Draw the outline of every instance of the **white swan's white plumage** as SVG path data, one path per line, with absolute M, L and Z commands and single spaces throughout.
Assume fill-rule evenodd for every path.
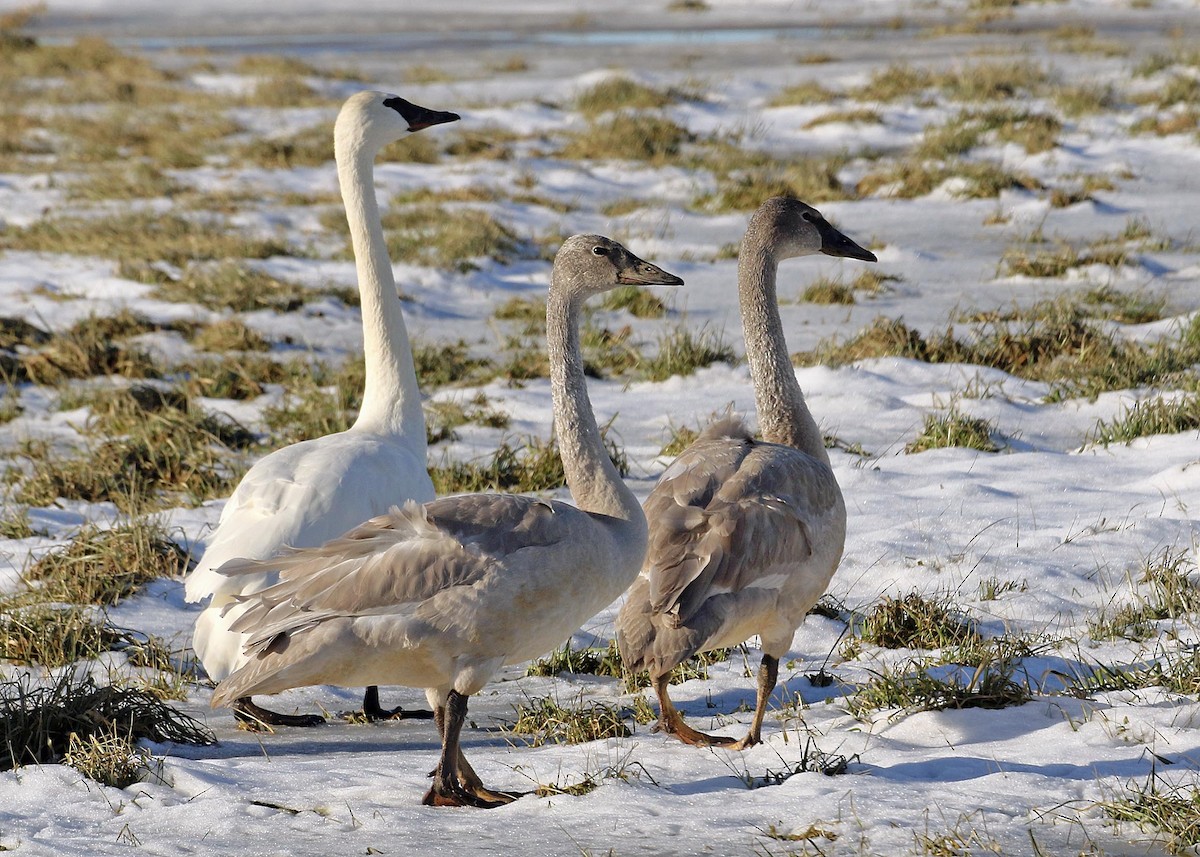
M 875 262 L 875 257 L 832 227 L 816 210 L 794 199 L 774 198 L 764 203 L 751 219 L 739 253 L 739 299 L 763 442 L 755 439 L 741 420 L 730 416 L 711 425 L 666 470 L 644 505 L 651 529 L 647 561 L 620 610 L 616 626 L 618 644 L 627 668 L 649 671 L 660 701 L 660 728 L 692 744 L 723 744 L 739 750 L 759 742 L 767 698 L 777 682 L 778 658 L 786 652 L 797 627 L 826 588 L 840 560 L 845 539 L 846 509 L 818 428 L 806 406 L 790 362 L 776 302 L 776 274 L 779 260 L 818 252 Z M 760 637 L 763 652 L 754 718 L 747 735 L 740 740 L 707 735 L 686 726 L 667 693 L 669 671 L 695 653 L 739 644 L 755 634 Z
M 458 119 L 456 114 L 427 110 L 384 92 L 361 92 L 349 98 L 339 113 L 334 134 L 338 174 L 355 254 L 363 318 L 366 385 L 358 420 L 347 431 L 291 445 L 265 456 L 248 471 L 228 501 L 203 556 L 185 583 L 188 601 L 210 599 L 197 621 L 192 645 L 211 678 L 220 681 L 244 661 L 244 636 L 231 629 L 241 612 L 234 600 L 274 584 L 278 574 L 267 570 L 234 578 L 217 573 L 216 569 L 233 558 L 266 559 L 284 548 L 318 545 L 408 499 L 428 501 L 435 493 L 427 471 L 425 426 L 409 340 L 381 226 L 373 183 L 373 161 L 380 147 L 422 127 Z
M 220 570 L 234 579 L 268 572 L 281 575 L 279 583 L 245 600 L 235 629 L 248 632 L 248 660 L 214 692 L 213 706 L 244 696 L 312 684 L 398 683 L 425 687 L 442 735 L 442 755 L 425 803 L 489 807 L 511 800 L 514 795 L 487 790 L 461 754 L 459 742 L 468 696 L 479 691 L 501 665 L 525 661 L 557 646 L 591 616 L 617 598 L 637 574 L 645 554 L 647 531 L 642 509 L 609 458 L 587 396 L 578 327 L 584 299 L 621 284 L 678 284 L 683 281 L 636 257 L 619 244 L 599 235 L 569 237 L 556 257 L 547 302 L 547 332 L 556 435 L 574 504 L 517 495 L 482 494 L 445 497 L 423 505 L 412 503 L 371 520 L 327 544 L 263 562 L 232 562 Z

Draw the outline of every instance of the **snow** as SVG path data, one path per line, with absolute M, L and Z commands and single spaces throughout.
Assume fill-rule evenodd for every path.
M 513 668 L 471 701 L 463 750 L 488 785 L 513 789 L 601 780 L 587 796 L 526 797 L 496 811 L 430 809 L 419 805 L 439 744 L 429 721 L 322 727 L 260 736 L 237 730 L 228 712 L 208 710 L 209 689 L 197 684 L 182 707 L 215 730 L 216 747 L 153 746 L 162 775 L 122 791 L 99 785 L 59 764 L 0 773 L 0 848 L 30 855 L 175 855 L 482 854 L 1159 854 L 1150 834 L 1106 820 L 1096 804 L 1151 776 L 1194 786 L 1200 758 L 1200 702 L 1159 689 L 1102 692 L 1083 700 L 1060 694 L 1064 678 L 1098 664 L 1135 664 L 1197 636 L 1186 622 L 1142 643 L 1089 641 L 1087 619 L 1132 597 L 1140 564 L 1167 549 L 1191 553 L 1199 533 L 1191 512 L 1200 502 L 1197 431 L 1096 448 L 1084 442 L 1098 419 L 1112 420 L 1145 389 L 1047 403 L 1048 386 L 977 366 L 886 358 L 796 372 L 823 430 L 870 453 L 830 452 L 849 512 L 847 551 L 829 593 L 856 611 L 909 591 L 948 596 L 989 634 L 1016 633 L 1060 643 L 1022 662 L 1035 699 L 1019 708 L 879 713 L 866 723 L 848 714 L 843 701 L 876 670 L 918 654 L 877 650 L 850 662 L 837 655 L 844 624 L 815 615 L 797 632 L 764 728 L 765 743 L 742 753 L 691 748 L 639 726 L 631 738 L 530 748 L 496 728 L 529 696 L 630 705 L 615 681 L 587 676 L 528 678 Z M 968 41 L 897 34 L 879 22 L 955 19 L 963 5 L 887 0 L 861 4 L 822 39 L 830 4 L 709 0 L 711 13 L 669 14 L 662 3 L 526 0 L 497 11 L 493 3 L 358 3 L 353 17 L 315 0 L 276 0 L 267 16 L 231 0 L 201 0 L 176 11 L 149 0 L 47 0 L 40 32 L 55 39 L 95 31 L 124 45 L 175 48 L 193 35 L 216 53 L 279 49 L 336 66 L 363 65 L 381 86 L 463 114 L 462 127 L 500 127 L 520 135 L 561 133 L 581 119 L 556 106 L 616 69 L 656 85 L 701 85 L 707 100 L 669 107 L 671 118 L 699 135 L 751 129 L 750 145 L 779 153 L 902 149 L 958 111 L 948 104 L 881 104 L 882 126 L 839 123 L 801 130 L 826 107 L 767 107 L 781 86 L 814 77 L 842 89 L 894 61 L 963 62 Z M 785 262 L 779 276 L 790 351 L 806 350 L 834 333 L 844 339 L 882 314 L 926 333 L 943 330 L 958 311 L 1024 306 L 1065 291 L 1107 284 L 1166 296 L 1168 319 L 1122 330 L 1123 336 L 1161 337 L 1200 308 L 1200 253 L 1196 236 L 1200 149 L 1195 135 L 1127 135 L 1128 114 L 1070 119 L 1053 152 L 1031 156 L 1013 145 L 999 150 L 1006 166 L 1061 184 L 1084 172 L 1117 176 L 1116 189 L 1064 209 L 1050 208 L 1043 195 L 1006 190 L 998 200 L 963 200 L 948 186 L 915 200 L 872 197 L 818 206 L 855 240 L 880 244 L 878 272 L 903 278 L 849 307 L 800 304 L 794 298 L 819 275 L 852 280 L 862 264 L 822 257 Z M 685 207 L 711 180 L 679 167 L 584 164 L 525 154 L 512 161 L 380 165 L 376 177 L 381 198 L 418 186 L 449 188 L 484 184 L 515 192 L 522 175 L 535 175 L 538 196 L 578 206 L 567 214 L 534 205 L 505 207 L 518 233 L 605 231 L 688 282 L 662 298 L 672 310 L 665 321 L 634 320 L 635 337 L 647 342 L 676 322 L 717 330 L 741 352 L 733 260 L 707 261 L 741 235 L 746 216 L 701 214 Z M 747 368 L 720 364 L 663 382 L 592 381 L 588 387 L 601 424 L 610 419 L 632 463 L 631 486 L 643 499 L 669 460 L 658 455 L 670 427 L 698 426 L 725 409 L 754 412 Z M 2 312 L 54 330 L 125 305 L 156 319 L 209 317 L 199 308 L 153 300 L 104 260 L 11 251 L 0 255 Z M 488 316 L 511 296 L 539 297 L 549 270 L 538 261 L 456 274 L 397 264 L 410 329 L 423 341 L 494 342 Z M 1075 241 L 1118 234 L 1133 217 L 1174 240 L 1168 250 L 1144 250 L 1122 271 L 1091 265 L 1065 281 L 1000 276 L 996 264 L 1005 247 L 1034 228 Z M 1172 26 L 1195 25 L 1196 0 L 1159 0 L 1143 10 L 1121 0 L 1070 0 L 1017 9 L 1017 21 L 1083 22 L 1141 52 L 1166 49 Z M 758 653 L 751 648 L 673 691 L 677 704 L 695 726 L 739 735 L 748 722 Z M 514 42 L 487 42 L 483 51 L 534 56 L 531 71 L 490 76 L 468 48 L 454 81 L 403 87 L 400 65 L 456 61 L 455 31 L 501 32 L 509 15 Z M 342 354 L 361 347 L 357 313 L 332 306 L 303 318 L 250 313 L 246 320 L 268 335 Z M 183 603 L 181 581 L 161 581 L 109 613 L 116 624 L 187 643 L 198 606 Z M 28 557 L 66 539 L 83 521 L 112 521 L 113 507 L 68 502 L 29 515 L 50 536 L 0 542 L 0 588 L 12 588 Z M 904 455 L 926 416 L 950 406 L 991 421 L 1007 446 L 997 455 L 956 448 Z M 331 165 L 277 172 L 204 167 L 178 176 L 201 189 L 265 187 L 327 196 L 336 186 Z M 16 227 L 73 204 L 47 175 L 0 175 L 0 220 Z M 550 436 L 548 383 L 482 387 L 492 405 L 512 415 L 508 436 Z M 23 415 L 0 427 L 2 449 L 31 437 L 66 438 L 83 415 L 58 413 L 42 391 L 22 390 Z M 350 262 L 281 257 L 262 263 L 268 273 L 313 285 L 355 282 Z M 1136 57 L 1055 53 L 1056 70 L 1091 81 L 1127 80 Z M 577 15 L 627 33 L 617 46 L 556 29 L 566 43 L 536 46 L 531 23 Z M 332 111 L 243 109 L 238 120 L 260 133 L 283 134 L 332 118 Z M 358 689 L 303 688 L 273 700 L 279 709 L 346 711 L 358 705 Z M 170 511 L 167 521 L 197 551 L 220 515 L 220 501 Z M 306 241 L 318 229 L 313 212 L 261 207 L 242 225 L 251 232 L 282 226 Z M 760 783 L 801 763 L 807 742 L 849 761 L 842 776 L 803 771 L 770 786 Z M 503 432 L 464 426 L 455 456 L 489 452 Z M 580 629 L 575 645 L 607 644 L 618 603 Z M 713 29 L 706 41 L 637 39 L 637 33 L 678 26 Z M 211 70 L 192 81 L 206 91 L 241 92 L 245 78 Z M 819 36 L 734 32 L 733 26 L 813 27 Z M 419 690 L 384 688 L 384 704 L 425 705 Z M 605 205 L 635 196 L 645 207 L 621 218 L 600 214 Z M 981 600 L 980 585 L 992 579 L 1016 586 L 995 600 Z M 249 421 L 261 403 L 209 403 Z M 837 61 L 813 68 L 793 61 L 807 52 L 832 52 Z M 840 681 L 822 689 L 806 678 L 823 667 Z M 439 391 L 434 398 L 470 398 L 474 390 Z M 1030 36 L 1030 55 L 1043 59 L 1046 44 Z M 938 836 L 961 850 L 930 851 Z M 1008 45 L 1002 32 L 979 44 Z

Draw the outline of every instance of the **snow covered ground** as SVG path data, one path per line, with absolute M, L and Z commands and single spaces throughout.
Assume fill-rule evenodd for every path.
M 214 729 L 216 747 L 151 746 L 164 761 L 160 779 L 113 790 L 58 764 L 0 772 L 0 848 L 31 855 L 338 854 L 953 854 L 1136 855 L 1166 853 L 1164 836 L 1112 821 L 1099 806 L 1157 778 L 1194 800 L 1200 780 L 1200 708 L 1196 696 L 1154 687 L 1067 694 L 1071 682 L 1102 665 L 1128 667 L 1187 655 L 1197 640 L 1195 615 L 1156 620 L 1145 639 L 1094 639 L 1090 622 L 1150 595 L 1140 569 L 1170 550 L 1192 571 L 1200 477 L 1196 428 L 1103 446 L 1087 442 L 1099 420 L 1113 422 L 1140 397 L 1196 387 L 1194 377 L 1077 398 L 994 368 L 890 356 L 796 370 L 813 414 L 840 445 L 830 453 L 850 511 L 846 552 L 829 594 L 860 617 L 889 595 L 948 599 L 986 634 L 1031 642 L 1015 673 L 1034 698 L 1015 708 L 850 714 L 846 703 L 878 676 L 930 652 L 845 646 L 846 622 L 814 614 L 797 633 L 759 746 L 743 753 L 689 748 L 637 725 L 631 737 L 530 748 L 499 728 L 527 698 L 631 706 L 633 698 L 615 680 L 591 676 L 527 677 L 516 668 L 472 700 L 463 748 L 486 783 L 505 789 L 599 781 L 585 796 L 526 797 L 497 811 L 427 809 L 419 804 L 439 745 L 431 723 L 419 721 L 248 734 L 207 703 L 212 689 L 196 682 L 181 707 Z M 1164 302 L 1160 319 L 1134 324 L 1099 322 L 1136 343 L 1176 336 L 1200 306 L 1200 144 L 1194 119 L 1175 134 L 1133 130 L 1136 121 L 1196 112 L 1200 98 L 1162 105 L 1136 98 L 1175 79 L 1200 81 L 1200 7 L 1194 1 L 1022 3 L 985 26 L 962 4 L 877 0 L 834 22 L 829 4 L 709 1 L 709 11 L 671 11 L 662 3 L 523 3 L 501 15 L 488 3 L 362 4 L 353 18 L 315 3 L 276 2 L 267 16 L 224 0 L 193 3 L 181 19 L 139 0 L 52 0 L 29 32 L 55 42 L 95 31 L 180 72 L 193 89 L 227 94 L 247 85 L 230 58 L 278 50 L 324 68 L 361 68 L 373 85 L 464 116 L 458 128 L 512 136 L 513 157 L 382 164 L 376 174 L 381 200 L 412 189 L 493 188 L 497 199 L 484 205 L 523 237 L 599 231 L 686 279 L 662 320 L 600 310 L 597 321 L 648 345 L 675 323 L 718 332 L 741 353 L 734 261 L 717 251 L 739 240 L 748 212 L 707 210 L 693 201 L 719 188 L 712 172 L 684 162 L 578 161 L 555 155 L 555 137 L 586 126 L 573 99 L 615 71 L 652 87 L 689 93 L 660 110 L 699 139 L 741 132 L 740 144 L 787 158 L 847 152 L 838 178 L 852 185 L 969 107 L 936 90 L 878 102 L 848 95 L 894 64 L 953 70 L 993 61 L 1045 66 L 1066 85 L 1112 89 L 1111 105 L 1074 116 L 1049 94 L 1020 95 L 1016 107 L 1061 117 L 1053 146 L 1041 152 L 988 136 L 963 155 L 1039 181 L 979 199 L 963 198 L 957 177 L 910 197 L 872 190 L 817 206 L 846 233 L 877 251 L 886 288 L 842 305 L 800 301 L 800 293 L 820 276 L 851 283 L 865 265 L 822 257 L 786 262 L 780 272 L 782 311 L 792 352 L 851 337 L 882 315 L 928 335 L 971 328 L 962 318 L 1103 287 Z M 213 162 L 170 174 L 201 192 L 238 191 L 237 227 L 316 249 L 262 262 L 268 274 L 313 286 L 354 284 L 353 264 L 337 258 L 312 206 L 286 204 L 282 191 L 317 199 L 337 191 L 332 163 L 275 170 Z M 664 382 L 610 378 L 589 383 L 593 405 L 630 457 L 630 485 L 644 498 L 668 460 L 658 454 L 673 427 L 702 425 L 715 411 L 753 412 L 747 368 L 720 363 Z M 0 251 L 0 314 L 54 330 L 125 306 L 157 322 L 216 317 L 209 309 L 157 299 L 102 258 L 16 250 Z M 423 340 L 499 347 L 493 312 L 511 298 L 543 294 L 549 264 L 527 258 L 463 272 L 397 263 L 410 328 Z M 468 425 L 430 455 L 485 455 L 503 439 L 550 436 L 548 382 L 433 390 L 433 401 L 469 401 L 478 391 L 512 419 L 507 430 Z M 748 723 L 758 656 L 752 644 L 673 692 L 691 722 L 735 735 Z M 361 340 L 356 311 L 330 301 L 289 314 L 261 309 L 238 316 L 281 349 L 352 352 Z M 90 522 L 112 522 L 113 505 L 66 501 L 25 511 L 36 537 L 0 540 L 0 588 L 15 589 L 25 566 Z M 1060 277 L 1013 275 L 1001 259 L 1036 231 L 1083 248 L 1134 224 L 1151 238 L 1127 243 L 1123 264 L 1078 264 Z M 53 162 L 0 175 L 0 222 L 12 230 L 86 206 L 66 192 Z M 181 580 L 163 579 L 108 612 L 115 624 L 187 644 L 198 606 L 183 603 Z M 0 426 L 0 448 L 15 451 L 31 437 L 71 444 L 81 412 L 58 412 L 51 389 L 24 383 L 16 392 L 23 413 Z M 249 136 L 279 135 L 326 122 L 361 81 L 314 79 L 327 104 L 281 109 L 247 106 L 233 112 Z M 954 448 L 905 453 L 927 416 L 953 409 L 989 421 L 1001 452 Z M 222 510 L 220 500 L 169 510 L 168 522 L 197 554 Z M 274 699 L 280 708 L 353 710 L 359 691 L 308 687 Z M 205 400 L 262 431 L 261 410 L 283 394 L 274 388 L 259 401 Z M 772 106 L 778 92 L 807 80 L 836 93 L 831 102 Z M 616 603 L 579 631 L 574 646 L 608 645 Z M 847 759 L 844 773 L 794 772 L 815 749 Z M 165 360 L 189 350 L 178 338 L 154 333 L 147 340 Z M 188 37 L 208 47 L 213 67 L 189 67 Z M 388 688 L 384 704 L 424 704 L 419 690 Z M 815 122 L 849 108 L 874 110 L 878 120 Z M 433 67 L 444 75 L 405 84 L 410 67 Z M 1155 55 L 1176 58 L 1158 70 L 1135 74 Z M 1079 190 L 1078 200 L 1056 206 L 1051 192 Z M 516 54 L 526 63 L 502 74 L 494 65 Z M 823 669 L 837 680 L 819 688 L 808 677 Z

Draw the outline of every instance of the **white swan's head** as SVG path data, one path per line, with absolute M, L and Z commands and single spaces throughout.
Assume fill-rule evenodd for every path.
M 873 262 L 878 261 L 876 256 L 856 243 L 833 226 L 814 208 L 796 199 L 784 197 L 773 197 L 762 204 L 752 216 L 744 241 L 744 248 L 754 242 L 770 250 L 777 260 L 818 253 Z
M 566 239 L 555 258 L 552 279 L 555 288 L 565 289 L 575 296 L 583 298 L 624 285 L 657 285 L 676 286 L 683 285 L 682 279 L 636 256 L 618 242 L 603 236 L 592 234 L 579 234 Z
M 375 91 L 364 91 L 351 96 L 342 107 L 335 125 L 335 149 L 341 151 L 351 148 L 366 149 L 373 152 L 409 133 L 434 125 L 457 121 L 461 116 L 452 112 L 433 110 L 416 105 L 394 94 Z

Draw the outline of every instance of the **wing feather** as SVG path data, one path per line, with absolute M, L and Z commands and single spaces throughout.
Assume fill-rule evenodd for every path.
M 463 495 L 422 505 L 412 502 L 368 521 L 341 536 L 317 547 L 291 551 L 269 560 L 232 560 L 217 570 L 226 577 L 275 571 L 280 577 L 276 584 L 233 602 L 243 611 L 231 625 L 232 631 L 252 634 L 245 651 L 266 651 L 280 634 L 293 633 L 333 617 L 408 613 L 453 587 L 476 585 L 487 578 L 500 559 L 520 547 L 549 545 L 570 538 L 569 518 L 582 513 L 569 505 L 528 497 L 507 495 Z
M 710 597 L 752 588 L 779 589 L 786 583 L 790 572 L 814 554 L 812 526 L 833 511 L 841 494 L 827 464 L 791 447 L 754 441 L 739 423 L 731 429 L 725 420 L 711 427 L 677 461 L 656 486 L 645 506 L 652 525 L 647 567 L 651 611 L 667 615 L 675 626 L 689 620 Z

